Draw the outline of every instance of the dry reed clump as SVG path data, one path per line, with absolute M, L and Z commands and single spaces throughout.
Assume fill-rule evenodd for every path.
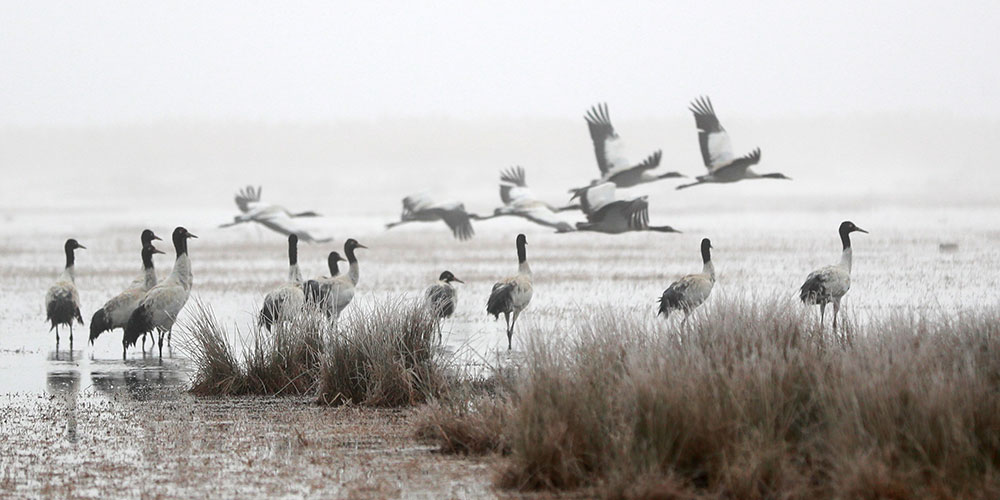
M 198 300 L 191 322 L 182 328 L 182 348 L 197 368 L 192 385 L 192 392 L 201 395 L 300 395 L 314 392 L 316 387 L 319 359 L 322 348 L 321 336 L 326 326 L 319 315 L 304 313 L 275 322 L 270 332 L 255 325 L 237 346 L 231 339 L 229 332 L 219 325 L 210 306 Z
M 779 299 L 757 303 L 717 299 L 681 330 L 673 323 L 603 311 L 581 322 L 578 333 L 569 339 L 554 332 L 533 332 L 513 394 L 485 412 L 477 399 L 467 406 L 453 404 L 454 422 L 503 427 L 501 443 L 492 447 L 510 452 L 499 481 L 500 486 L 525 489 L 595 488 L 614 498 L 1000 498 L 1000 311 L 943 316 L 894 315 L 862 326 L 847 320 L 843 337 L 819 331 L 815 318 L 796 305 Z M 474 432 L 458 426 L 437 442 L 460 441 Z
M 431 401 L 416 416 L 416 437 L 425 442 L 438 445 L 441 452 L 459 454 L 509 453 L 505 436 L 507 419 L 511 411 L 515 394 L 513 384 L 517 377 L 516 367 L 504 367 L 499 363 L 490 368 L 491 374 L 487 377 L 464 376 L 452 383 L 447 390 Z
M 450 360 L 438 346 L 437 321 L 422 302 L 387 301 L 375 303 L 366 309 L 353 311 L 350 320 L 341 324 L 338 329 L 327 336 L 320 365 L 318 402 L 325 404 L 361 404 L 378 407 L 398 407 L 416 405 L 445 391 L 449 383 Z

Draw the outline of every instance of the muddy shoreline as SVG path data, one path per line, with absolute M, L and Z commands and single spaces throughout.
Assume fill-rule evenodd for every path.
M 503 495 L 492 487 L 493 459 L 444 456 L 413 438 L 412 411 L 320 407 L 309 398 L 288 397 L 196 398 L 178 387 L 154 387 L 138 392 L 123 392 L 109 396 L 89 388 L 81 391 L 71 382 L 50 395 L 11 392 L 0 396 L 0 495 L 10 498 L 45 497 L 72 498 L 286 497 L 293 498 L 485 498 Z

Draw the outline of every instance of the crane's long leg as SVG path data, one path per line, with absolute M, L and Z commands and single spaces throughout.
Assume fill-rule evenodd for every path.
M 833 300 L 833 331 L 836 332 L 838 327 L 838 315 L 840 307 L 839 300 Z
M 70 333 L 69 337 L 70 343 L 70 349 L 72 352 L 73 340 L 73 330 L 72 321 L 70 321 L 69 326 Z
M 511 350 L 511 340 L 517 319 L 518 319 L 520 311 L 514 311 L 512 320 L 510 326 L 510 330 L 508 334 L 508 350 Z
M 821 313 L 820 324 L 821 330 L 822 330 L 824 323 L 825 311 L 826 303 L 821 301 L 820 306 Z
M 60 341 L 58 325 L 55 326 L 56 338 L 56 351 L 58 354 L 59 345 Z
M 159 350 L 159 357 L 162 361 L 162 352 L 163 342 L 164 332 L 160 331 L 158 336 L 159 338 L 158 346 Z
M 512 333 L 510 319 L 510 312 L 504 312 L 506 327 L 506 331 L 508 339 L 508 350 L 511 350 L 511 341 Z

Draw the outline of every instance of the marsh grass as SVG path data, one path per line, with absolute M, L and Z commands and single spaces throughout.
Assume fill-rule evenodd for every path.
M 422 301 L 389 300 L 354 311 L 350 320 L 343 323 L 328 336 L 320 367 L 318 401 L 327 404 L 362 404 L 378 407 L 398 407 L 415 405 L 443 392 L 448 386 L 452 358 L 439 347 L 437 321 Z
M 197 301 L 192 320 L 184 327 L 182 348 L 196 367 L 191 391 L 200 395 L 296 395 L 315 394 L 321 404 L 358 404 L 376 407 L 399 407 L 417 404 L 442 393 L 455 377 L 451 372 L 453 356 L 439 346 L 437 322 L 421 301 L 387 301 L 376 302 L 364 309 L 354 310 L 345 318 L 331 323 L 316 311 L 308 310 L 277 322 L 271 332 L 252 325 L 245 333 L 228 331 L 219 324 L 210 306 Z
M 470 452 L 485 450 L 510 452 L 498 481 L 502 487 L 525 489 L 595 488 L 611 498 L 1000 498 L 1000 311 L 944 315 L 897 314 L 860 325 L 849 318 L 841 335 L 823 331 L 801 306 L 784 300 L 753 302 L 737 299 L 711 302 L 682 329 L 673 323 L 603 309 L 580 321 L 575 335 L 536 330 L 528 342 L 525 359 L 509 396 L 489 399 L 475 394 L 464 403 L 452 401 L 432 408 L 433 438 L 447 451 Z
M 447 453 L 480 455 L 490 453 L 508 454 L 510 450 L 505 435 L 506 423 L 512 404 L 511 398 L 516 396 L 514 385 L 518 375 L 518 367 L 514 365 L 505 365 L 498 360 L 487 365 L 487 371 L 474 375 L 467 374 L 456 380 L 443 392 L 419 410 L 416 419 L 416 437 L 424 442 L 438 445 L 442 452 Z
M 198 300 L 189 323 L 184 325 L 181 348 L 193 362 L 196 368 L 191 391 L 199 395 L 301 395 L 313 392 L 316 387 L 319 358 L 322 351 L 322 336 L 326 326 L 317 315 L 304 313 L 276 322 L 271 332 L 256 325 L 250 326 L 246 334 L 236 331 L 235 336 L 219 324 L 210 306 Z

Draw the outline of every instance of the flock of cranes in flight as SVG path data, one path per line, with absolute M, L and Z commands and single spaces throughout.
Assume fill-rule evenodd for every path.
M 613 234 L 636 231 L 678 232 L 672 226 L 650 226 L 648 197 L 619 198 L 616 191 L 664 179 L 685 177 L 677 172 L 656 172 L 662 158 L 662 151 L 657 150 L 638 163 L 631 162 L 626 155 L 624 143 L 612 124 L 607 104 L 599 104 L 588 110 L 584 117 L 591 137 L 600 175 L 586 186 L 570 189 L 571 205 L 556 206 L 541 199 L 528 187 L 525 169 L 519 165 L 502 171 L 500 177 L 500 197 L 503 205 L 489 215 L 480 215 L 468 211 L 462 202 L 451 200 L 436 200 L 425 193 L 413 194 L 402 199 L 403 210 L 399 220 L 387 224 L 388 229 L 407 223 L 444 221 L 458 240 L 469 240 L 474 234 L 472 222 L 507 216 L 519 217 L 562 233 L 574 231 L 592 231 Z M 752 179 L 790 179 L 782 173 L 759 174 L 751 168 L 761 160 L 760 148 L 742 156 L 736 156 L 727 131 L 722 127 L 709 97 L 701 97 L 690 104 L 698 132 L 699 146 L 707 174 L 696 177 L 696 182 L 679 185 L 677 189 L 712 183 L 729 183 Z M 236 202 L 240 212 L 227 227 L 246 222 L 255 222 L 284 235 L 297 234 L 304 242 L 325 242 L 330 240 L 312 235 L 295 222 L 295 218 L 317 216 L 315 212 L 294 213 L 281 206 L 261 201 L 261 189 L 250 186 L 237 193 Z M 580 210 L 586 220 L 573 224 L 561 217 L 559 213 Z
M 402 217 L 386 227 L 420 221 L 444 221 L 457 239 L 466 240 L 474 235 L 471 221 L 514 215 L 561 232 L 582 231 L 617 233 L 632 231 L 678 232 L 670 226 L 650 226 L 647 198 L 617 199 L 616 189 L 683 176 L 677 172 L 655 173 L 663 153 L 658 150 L 636 165 L 624 156 L 622 141 L 611 123 L 607 105 L 597 105 L 586 113 L 587 121 L 601 175 L 585 187 L 570 189 L 572 204 L 557 207 L 537 198 L 527 186 L 525 170 L 518 166 L 501 172 L 500 195 L 503 205 L 487 217 L 469 213 L 460 202 L 438 202 L 423 194 L 404 197 Z M 252 221 L 288 236 L 288 280 L 266 294 L 259 315 L 259 325 L 268 328 L 310 310 L 334 321 L 352 301 L 361 275 L 356 250 L 368 248 L 352 238 L 344 243 L 344 256 L 334 250 L 327 257 L 329 275 L 304 281 L 298 265 L 297 242 L 322 243 L 331 240 L 315 237 L 297 227 L 292 219 L 319 215 L 311 211 L 294 213 L 280 206 L 261 202 L 261 188 L 247 187 L 238 192 L 235 199 L 241 213 L 222 228 Z M 171 235 L 176 257 L 172 272 L 158 282 L 152 256 L 161 252 L 152 243 L 160 238 L 147 228 L 140 236 L 143 274 L 93 314 L 90 325 L 91 344 L 105 331 L 123 329 L 123 358 L 142 336 L 144 354 L 146 335 L 151 333 L 162 357 L 164 335 L 169 344 L 173 325 L 189 296 L 193 280 L 187 242 L 197 236 L 178 226 Z M 708 174 L 697 177 L 695 182 L 678 186 L 677 190 L 708 183 L 730 183 L 748 179 L 789 179 L 781 173 L 759 174 L 750 168 L 761 160 L 760 148 L 737 158 L 709 99 L 703 96 L 690 104 L 697 126 L 701 152 Z M 838 229 L 843 247 L 840 263 L 811 272 L 799 290 L 802 302 L 820 306 L 820 323 L 824 321 L 826 304 L 833 304 L 833 327 L 836 331 L 841 299 L 849 291 L 852 260 L 850 233 L 865 231 L 846 220 Z M 527 238 L 520 233 L 515 240 L 518 263 L 517 273 L 495 282 L 486 303 L 487 313 L 497 319 L 504 315 L 509 350 L 518 317 L 531 301 L 534 292 L 527 256 Z M 674 310 L 684 313 L 683 323 L 709 296 L 715 283 L 715 270 L 711 258 L 711 242 L 707 237 L 701 241 L 702 272 L 681 277 L 666 288 L 659 299 L 658 313 L 668 318 Z M 59 325 L 69 326 L 71 346 L 73 322 L 84 323 L 75 281 L 75 251 L 86 248 L 71 238 L 65 242 L 65 269 L 46 294 L 46 313 L 59 345 Z M 439 319 L 453 315 L 459 295 L 453 283 L 464 283 L 447 270 L 425 292 L 426 302 Z M 574 225 L 560 218 L 557 213 L 580 209 L 587 219 Z M 347 260 L 349 270 L 342 274 L 339 263 Z

